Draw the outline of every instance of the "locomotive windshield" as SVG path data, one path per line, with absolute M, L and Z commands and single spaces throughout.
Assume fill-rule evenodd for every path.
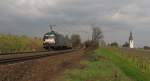
M 46 35 L 45 34 L 44 39 L 54 38 L 56 36 L 52 34 L 50 35 Z

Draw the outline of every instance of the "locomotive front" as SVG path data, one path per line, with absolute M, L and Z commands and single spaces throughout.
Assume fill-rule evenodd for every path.
M 54 31 L 50 32 L 49 32 L 44 35 L 43 42 L 44 40 L 43 45 L 45 49 L 50 49 L 54 47 L 56 43 L 56 33 L 55 35 Z

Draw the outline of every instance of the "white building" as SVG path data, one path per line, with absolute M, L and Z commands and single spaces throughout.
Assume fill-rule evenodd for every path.
M 134 42 L 132 34 L 132 32 L 130 32 L 129 41 L 129 48 L 134 48 Z

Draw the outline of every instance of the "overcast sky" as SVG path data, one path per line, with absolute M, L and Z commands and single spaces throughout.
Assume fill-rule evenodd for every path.
M 137 47 L 146 45 L 150 45 L 150 1 L 148 0 L 1 0 L 0 5 L 0 33 L 4 33 L 19 34 L 24 35 L 41 37 L 44 33 L 49 31 L 48 24 L 54 24 L 56 25 L 55 30 L 64 34 L 79 33 L 83 37 L 81 38 L 86 39 L 90 38 L 91 34 L 91 25 L 94 24 L 95 26 L 99 26 L 103 31 L 105 39 L 108 42 L 118 41 L 121 44 L 128 40 L 130 30 L 131 31 L 133 31 L 134 40 Z

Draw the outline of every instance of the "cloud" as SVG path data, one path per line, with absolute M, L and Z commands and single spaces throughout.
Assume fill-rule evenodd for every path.
M 139 4 L 134 3 L 130 3 L 130 4 L 120 7 L 118 10 L 114 10 L 111 14 L 106 14 L 108 15 L 104 16 L 104 18 L 108 23 L 108 21 L 113 23 L 117 23 L 119 25 L 120 23 L 120 28 L 123 27 L 129 30 L 147 30 L 147 29 L 149 30 L 150 15 L 147 15 L 147 13 L 145 13 L 145 6 L 144 8 Z
M 53 1 L 55 0 L 12 0 L 14 1 L 10 0 L 6 0 L 4 1 L 0 4 L 2 8 L 1 10 L 3 10 L 2 14 L 6 14 L 8 16 L 15 17 L 30 18 L 45 18 L 48 14 L 47 12 L 48 8 L 51 8 L 57 4 L 58 0 Z
M 86 32 L 91 32 L 91 24 L 101 27 L 104 32 L 105 36 L 106 34 L 105 40 L 110 41 L 115 41 L 122 42 L 127 41 L 124 39 L 127 39 L 129 31 L 132 30 L 135 32 L 140 32 L 140 36 L 142 36 L 146 35 L 145 33 L 141 33 L 140 31 L 145 31 L 149 32 L 150 30 L 149 26 L 150 24 L 150 17 L 149 4 L 148 4 L 150 1 L 144 0 L 92 0 L 2 0 L 0 3 L 0 32 L 4 32 L 22 34 L 30 35 L 35 36 L 42 36 L 42 34 L 48 31 L 48 24 L 56 24 L 57 26 L 55 29 L 60 32 L 66 34 L 76 33 L 80 33 L 84 39 L 88 38 L 91 34 L 86 34 Z M 142 40 L 141 37 L 138 37 L 138 40 Z M 147 38 L 145 38 L 145 40 L 150 40 Z M 112 38 L 115 37 L 114 39 Z M 125 37 L 127 38 L 122 38 Z

